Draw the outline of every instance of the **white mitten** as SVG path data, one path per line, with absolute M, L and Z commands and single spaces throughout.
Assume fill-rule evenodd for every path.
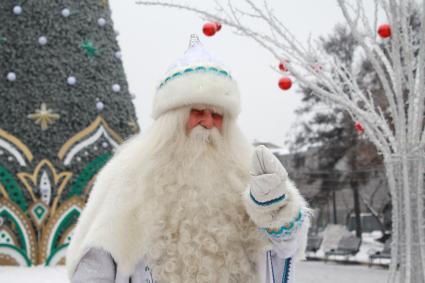
M 256 148 L 252 158 L 251 171 L 250 173 L 252 177 L 250 185 L 250 196 L 256 205 L 264 206 L 265 209 L 272 210 L 283 205 L 283 202 L 286 198 L 286 180 L 289 178 L 286 170 L 281 164 L 279 160 L 264 146 L 260 146 Z
M 248 213 L 252 219 L 259 227 L 274 228 L 279 227 L 288 223 L 297 217 L 301 208 L 306 206 L 306 203 L 288 177 L 288 173 L 277 158 L 266 147 L 261 145 L 256 148 L 252 160 L 251 171 L 252 179 L 244 195 L 246 208 Z

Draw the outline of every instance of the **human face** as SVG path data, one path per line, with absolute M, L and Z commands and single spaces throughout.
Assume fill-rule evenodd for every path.
M 208 129 L 217 128 L 218 130 L 222 130 L 223 117 L 222 115 L 215 112 L 211 109 L 207 108 L 203 109 L 192 108 L 187 122 L 187 126 L 186 126 L 189 133 L 193 128 L 200 125 L 206 129 Z

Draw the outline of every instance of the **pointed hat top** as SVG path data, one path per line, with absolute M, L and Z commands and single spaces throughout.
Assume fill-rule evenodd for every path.
M 169 67 L 167 73 L 173 73 L 177 71 L 188 67 L 199 66 L 210 66 L 217 67 L 221 69 L 225 69 L 220 61 L 214 56 L 207 51 L 202 44 L 199 38 L 196 34 L 191 34 L 188 47 L 183 56 L 179 58 L 176 62 Z
M 189 43 L 188 48 L 189 49 L 199 45 L 203 46 L 202 45 L 202 44 L 198 36 L 199 35 L 193 34 L 191 34 Z

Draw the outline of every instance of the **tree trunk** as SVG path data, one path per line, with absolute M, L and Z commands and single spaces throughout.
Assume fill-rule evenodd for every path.
M 353 192 L 354 208 L 355 221 L 356 237 L 361 238 L 362 231 L 361 222 L 361 217 L 360 212 L 361 214 L 360 208 L 359 195 L 358 188 L 358 184 L 356 181 L 352 181 L 354 182 L 351 182 L 351 187 Z
M 392 259 L 390 269 L 390 278 L 389 282 L 418 283 L 425 283 L 425 233 L 424 210 L 424 171 L 425 155 L 423 151 L 418 151 L 413 153 L 402 156 L 393 156 L 385 160 L 386 168 L 392 199 L 393 210 L 392 217 Z
M 361 222 L 361 218 L 360 213 L 361 213 L 359 197 L 359 181 L 357 180 L 358 176 L 355 173 L 353 177 L 353 175 L 351 176 L 350 185 L 353 192 L 353 206 L 355 217 L 355 221 L 356 237 L 361 238 L 362 231 Z M 357 173 L 358 167 L 357 155 L 359 150 L 359 143 L 358 138 L 355 134 L 353 137 L 353 147 L 351 153 L 351 159 L 350 161 L 352 170 Z
M 336 199 L 336 194 L 335 189 L 333 186 L 332 193 L 332 197 L 333 213 L 333 220 L 334 224 L 337 224 L 337 216 Z

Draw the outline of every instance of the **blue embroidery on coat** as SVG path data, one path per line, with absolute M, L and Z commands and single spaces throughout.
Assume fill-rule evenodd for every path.
M 148 273 L 150 278 L 146 279 L 145 278 L 145 283 L 155 283 L 155 281 L 153 279 L 152 273 L 149 267 L 147 266 L 145 266 L 145 272 Z
M 272 277 L 273 283 L 275 283 L 274 272 L 273 266 L 273 262 L 271 256 L 271 251 L 269 251 L 268 254 L 269 260 L 270 258 L 270 263 L 272 271 Z
M 269 236 L 275 238 L 279 238 L 283 236 L 287 236 L 289 235 L 298 228 L 302 225 L 303 220 L 304 216 L 301 210 L 300 210 L 295 220 L 292 221 L 288 224 L 279 228 L 278 230 L 273 230 L 265 228 L 260 228 L 261 231 L 265 232 Z
M 291 267 L 292 261 L 291 263 L 292 259 L 291 257 L 285 260 L 285 264 L 282 278 L 282 283 L 288 283 L 289 281 L 289 272 Z

